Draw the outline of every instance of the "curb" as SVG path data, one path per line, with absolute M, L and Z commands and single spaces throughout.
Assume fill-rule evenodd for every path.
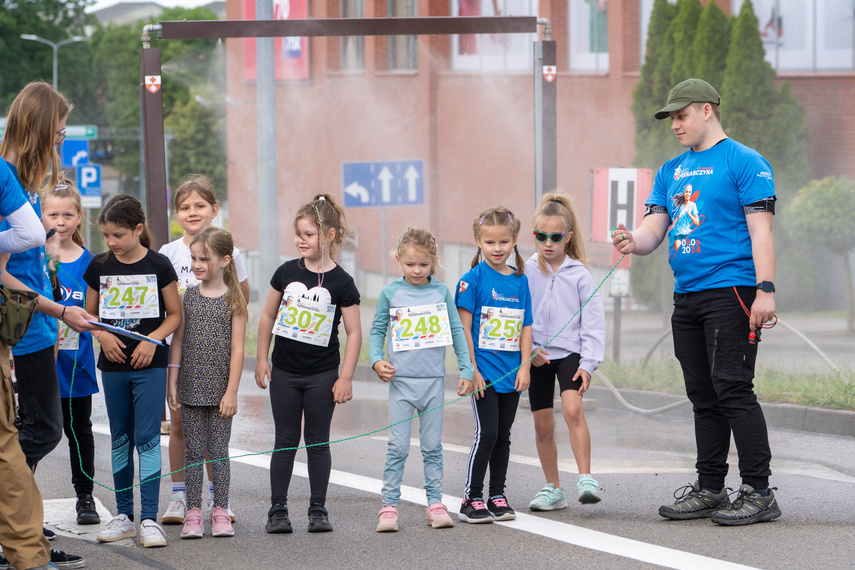
M 855 437 L 855 412 L 843 410 L 832 410 L 820 408 L 787 404 L 761 403 L 768 427 L 788 429 L 815 433 Z M 621 396 L 635 406 L 645 409 L 654 409 L 673 403 L 685 400 L 684 396 L 636 390 L 619 389 Z M 587 394 L 596 400 L 596 408 L 624 410 L 623 406 L 607 388 L 600 386 L 591 386 Z M 376 379 L 372 370 L 366 364 L 358 364 L 354 376 L 355 380 L 372 380 Z M 666 412 L 666 414 L 679 417 L 692 418 L 692 409 L 689 404 Z M 254 372 L 257 360 L 254 355 L 245 355 L 243 370 Z M 456 385 L 456 376 L 447 374 L 446 384 Z
M 855 437 L 855 412 L 843 410 L 831 410 L 813 407 L 760 402 L 769 427 L 788 429 L 817 433 Z M 685 396 L 635 390 L 619 389 L 621 396 L 634 405 L 646 409 L 653 409 L 684 400 Z M 601 408 L 625 409 L 608 389 L 600 386 L 593 386 L 588 390 L 592 396 L 596 397 Z M 691 419 L 692 411 L 690 404 L 665 413 Z

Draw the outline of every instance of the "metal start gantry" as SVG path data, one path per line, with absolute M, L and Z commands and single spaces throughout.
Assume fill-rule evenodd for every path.
M 159 39 L 372 36 L 535 33 L 540 25 L 544 26 L 544 41 L 534 41 L 535 153 L 535 200 L 557 186 L 556 113 L 556 50 L 548 20 L 530 16 L 485 16 L 481 17 L 444 17 L 275 20 L 271 19 L 210 21 L 167 21 L 145 26 L 142 39 L 143 47 L 140 51 L 140 81 L 143 121 L 146 194 L 149 220 L 156 240 L 160 243 L 168 242 L 167 174 L 164 146 L 163 103 L 161 85 L 161 51 L 150 47 L 152 32 Z M 275 235 L 276 208 L 267 207 L 266 212 L 273 217 L 267 222 L 259 220 L 259 235 Z M 265 179 L 259 173 L 259 201 L 263 192 L 277 193 L 275 176 Z M 262 89 L 262 69 L 259 61 L 258 90 Z M 275 144 L 267 146 L 275 153 Z M 269 82 L 273 85 L 272 73 Z

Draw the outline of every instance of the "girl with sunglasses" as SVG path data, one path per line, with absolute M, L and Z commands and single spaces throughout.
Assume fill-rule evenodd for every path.
M 605 335 L 605 319 L 602 300 L 587 266 L 585 248 L 577 215 L 568 196 L 560 191 L 544 195 L 532 218 L 537 252 L 527 260 L 525 272 L 531 292 L 533 316 L 533 354 L 529 395 L 536 433 L 536 447 L 547 484 L 529 504 L 532 511 L 545 511 L 566 508 L 567 504 L 559 478 L 557 450 L 554 434 L 553 402 L 556 376 L 558 380 L 563 415 L 569 429 L 570 442 L 578 467 L 577 497 L 582 504 L 600 502 L 598 483 L 590 475 L 591 441 L 583 410 L 582 399 L 590 384 L 592 374 L 604 357 Z

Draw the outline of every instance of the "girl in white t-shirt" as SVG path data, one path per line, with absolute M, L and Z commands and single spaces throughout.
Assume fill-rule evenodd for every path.
M 177 274 L 179 294 L 183 293 L 188 287 L 197 285 L 198 281 L 191 269 L 191 255 L 190 244 L 194 237 L 211 225 L 219 211 L 219 207 L 213 185 L 209 179 L 201 175 L 192 175 L 181 184 L 175 193 L 173 200 L 177 219 L 184 232 L 184 236 L 161 247 L 159 252 L 169 258 Z M 186 503 L 184 467 L 185 447 L 180 410 L 171 410 L 170 417 L 169 456 L 172 485 L 172 495 L 162 519 L 162 524 L 183 524 L 186 513 Z M 249 288 L 248 275 L 238 249 L 234 248 L 232 257 L 236 266 L 240 290 L 246 300 L 249 301 Z M 209 494 L 207 502 L 207 511 L 212 512 L 213 494 L 211 467 L 208 463 Z M 228 513 L 234 523 L 235 518 L 231 509 L 227 508 Z

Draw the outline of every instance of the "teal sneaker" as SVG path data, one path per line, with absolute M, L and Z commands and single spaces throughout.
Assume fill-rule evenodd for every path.
M 762 491 L 757 491 L 749 485 L 744 484 L 739 488 L 736 500 L 727 508 L 716 511 L 711 516 L 712 522 L 720 525 L 731 526 L 738 526 L 771 521 L 779 518 L 782 514 L 775 497 L 773 488 L 768 489 L 766 493 Z
M 580 475 L 577 483 L 578 501 L 584 504 L 592 504 L 600 502 L 601 498 L 599 492 L 598 482 L 589 475 Z
M 539 491 L 531 502 L 529 508 L 533 511 L 548 511 L 567 508 L 567 504 L 563 490 L 560 488 L 556 489 L 552 483 L 550 483 Z

